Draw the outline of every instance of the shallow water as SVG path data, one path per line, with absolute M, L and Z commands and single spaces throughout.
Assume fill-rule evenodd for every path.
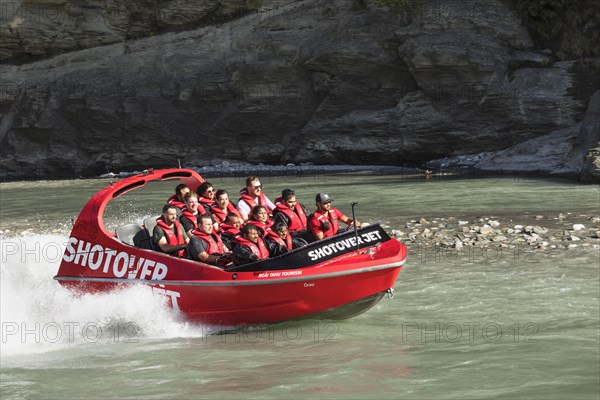
M 0 183 L 1 275 L 2 363 L 0 388 L 3 398 L 230 398 L 478 398 L 598 398 L 600 391 L 599 285 L 600 251 L 593 247 L 543 253 L 526 248 L 507 249 L 491 258 L 475 252 L 453 257 L 441 256 L 432 249 L 409 244 L 410 256 L 396 283 L 394 299 L 384 298 L 376 307 L 351 320 L 293 322 L 214 334 L 220 328 L 190 324 L 182 320 L 143 287 L 105 294 L 76 296 L 53 281 L 72 220 L 91 195 L 108 183 L 104 180 Z M 382 221 L 389 229 L 402 228 L 409 219 L 444 217 L 467 219 L 476 216 L 494 217 L 504 224 L 530 223 L 535 215 L 544 215 L 539 224 L 551 224 L 559 212 L 575 217 L 600 214 L 600 192 L 598 186 L 584 186 L 565 181 L 553 181 L 521 178 L 457 179 L 442 177 L 426 180 L 409 176 L 318 175 L 310 176 L 261 178 L 270 198 L 289 185 L 299 193 L 299 199 L 312 209 L 314 195 L 324 188 L 335 200 L 334 205 L 349 214 L 349 202 L 356 199 L 359 220 Z M 164 186 L 143 188 L 140 197 L 122 196 L 107 211 L 108 227 L 157 214 L 173 185 Z M 214 178 L 209 181 L 234 193 L 243 185 L 243 178 Z

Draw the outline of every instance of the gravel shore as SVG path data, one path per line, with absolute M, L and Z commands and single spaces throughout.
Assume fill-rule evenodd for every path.
M 567 213 L 555 215 L 527 215 L 519 218 L 513 217 L 502 218 L 491 216 L 483 216 L 472 218 L 444 217 L 424 217 L 408 220 L 400 227 L 390 227 L 390 233 L 410 248 L 415 245 L 436 248 L 455 249 L 492 247 L 509 248 L 526 247 L 533 250 L 547 252 L 559 250 L 583 248 L 600 249 L 600 216 Z

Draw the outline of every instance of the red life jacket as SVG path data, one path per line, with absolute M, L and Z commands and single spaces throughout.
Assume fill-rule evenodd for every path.
M 215 202 L 211 208 L 211 212 L 217 221 L 217 223 L 222 223 L 225 219 L 228 213 L 235 213 L 241 220 L 241 217 L 238 212 L 236 208 L 234 207 L 232 203 L 228 203 L 227 210 L 225 211 L 219 208 L 217 204 Z
M 293 249 L 293 245 L 291 235 L 288 233 L 286 237 L 285 241 L 280 237 L 278 233 L 269 228 L 267 231 L 267 235 L 272 239 L 281 245 L 287 247 L 289 251 Z
M 228 224 L 222 223 L 219 226 L 221 232 L 224 232 L 232 235 L 236 237 L 240 235 L 241 233 L 241 231 L 233 226 Z
M 336 212 L 334 208 L 331 208 L 328 213 L 328 218 L 322 212 L 317 209 L 313 214 L 312 221 L 313 226 L 314 224 L 313 230 L 318 227 L 321 227 L 322 223 L 326 220 L 330 221 L 331 226 L 329 230 L 319 229 L 323 232 L 324 238 L 329 237 L 334 235 L 339 231 L 339 226 Z
M 185 217 L 193 223 L 194 229 L 198 229 L 198 219 L 199 215 L 203 214 L 204 209 L 203 208 L 199 206 L 198 209 L 198 214 L 195 215 L 186 207 L 182 212 L 181 218 Z
M 175 235 L 173 231 L 164 221 L 162 216 L 157 219 L 157 224 L 163 231 L 167 239 L 167 243 L 174 246 L 178 245 L 185 244 L 185 240 L 183 236 L 183 228 L 177 220 L 174 222 L 176 229 L 177 235 Z M 177 252 L 177 257 L 185 257 L 185 249 L 182 249 Z
M 197 199 L 199 200 L 199 204 L 205 208 L 211 208 L 214 202 L 214 200 L 209 199 L 202 196 L 201 196 Z
M 301 206 L 297 203 L 295 210 L 291 210 L 288 206 L 282 203 L 278 203 L 275 210 L 283 213 L 288 218 L 289 222 L 288 231 L 294 232 L 302 230 L 307 228 L 307 218 Z
M 167 199 L 167 203 L 172 205 L 182 210 L 185 209 L 185 203 L 184 203 L 180 201 L 179 200 L 175 194 L 173 195 Z
M 248 193 L 246 188 L 244 188 L 240 190 L 240 194 L 241 196 L 239 200 L 243 200 L 247 203 L 251 210 L 256 206 L 259 205 L 264 206 L 267 210 L 269 212 L 271 211 L 267 203 L 266 196 L 262 191 L 262 189 L 258 198 L 258 204 L 256 203 L 256 199 L 253 197 Z M 250 212 L 249 219 L 251 214 Z
M 236 243 L 239 245 L 243 245 L 248 247 L 252 252 L 254 254 L 260 259 L 266 259 L 269 257 L 269 253 L 266 247 L 262 238 L 258 237 L 258 243 L 256 244 L 246 239 L 242 236 L 236 237 Z
M 198 230 L 194 230 L 193 233 L 196 236 L 204 240 L 208 245 L 206 252 L 210 255 L 223 255 L 225 252 L 225 248 L 223 242 L 218 234 L 213 234 L 209 235 L 204 232 Z
M 267 233 L 267 229 L 271 228 L 272 224 L 273 226 L 273 221 L 269 220 L 265 223 L 260 222 L 255 220 L 248 220 L 247 223 L 256 226 L 262 234 L 264 237 Z

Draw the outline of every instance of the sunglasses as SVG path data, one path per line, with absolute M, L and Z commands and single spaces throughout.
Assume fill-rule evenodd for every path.
M 258 185 L 256 186 L 252 186 L 253 189 L 261 189 L 262 187 L 262 185 Z

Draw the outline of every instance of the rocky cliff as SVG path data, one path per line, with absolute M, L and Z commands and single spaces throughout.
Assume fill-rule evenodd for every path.
M 177 165 L 177 160 L 196 165 L 223 160 L 275 163 L 323 163 L 417 165 L 444 158 L 457 165 L 469 158 L 469 165 L 482 168 L 578 175 L 583 169 L 588 180 L 598 181 L 599 114 L 591 95 L 600 88 L 600 60 L 557 61 L 551 50 L 537 48 L 508 1 L 455 0 L 407 1 L 391 8 L 364 1 L 229 1 L 225 0 L 157 1 L 36 0 L 2 4 L 0 53 L 3 65 L 0 86 L 0 179 L 96 174 L 113 171 Z M 474 165 L 473 158 L 499 161 Z

